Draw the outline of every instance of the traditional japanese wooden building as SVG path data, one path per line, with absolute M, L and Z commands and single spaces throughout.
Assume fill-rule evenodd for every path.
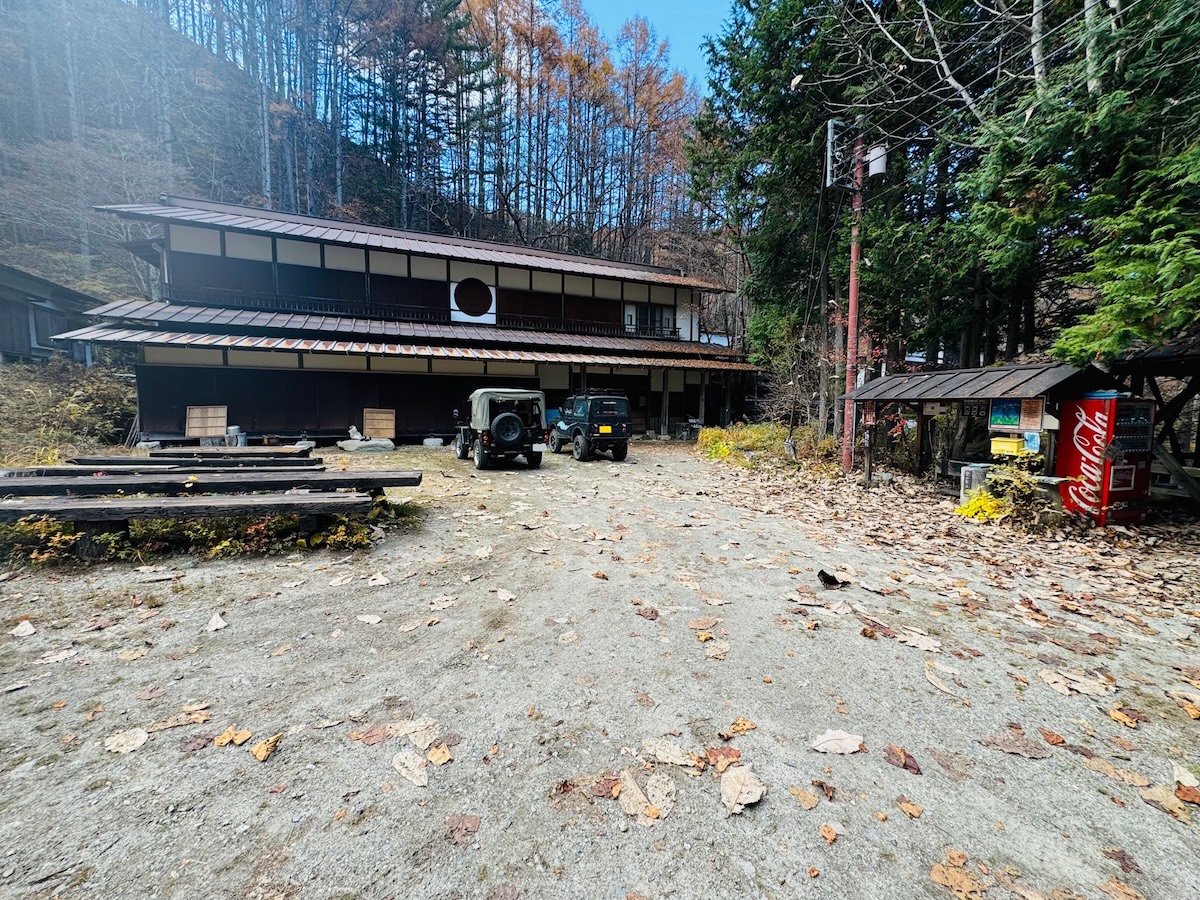
M 700 314 L 702 296 L 725 288 L 664 269 L 176 197 L 163 197 L 160 203 L 102 207 L 120 217 L 162 226 L 160 236 L 128 246 L 159 270 L 161 298 L 114 302 L 90 311 L 99 322 L 61 336 L 66 339 L 138 347 L 137 377 L 141 431 L 148 437 L 183 435 L 188 407 L 226 407 L 228 422 L 251 434 L 337 436 L 379 411 L 394 411 L 395 437 L 447 434 L 470 392 L 485 385 L 544 389 L 551 407 L 580 387 L 625 389 L 638 429 L 668 433 L 692 418 L 714 423 L 738 414 L 753 368 L 723 335 L 706 334 Z
M 83 311 L 99 302 L 96 298 L 75 291 L 8 265 L 0 265 L 0 362 L 43 362 L 68 345 L 53 338 L 58 332 L 83 325 L 86 320 Z M 86 347 L 80 347 L 78 361 L 90 362 Z

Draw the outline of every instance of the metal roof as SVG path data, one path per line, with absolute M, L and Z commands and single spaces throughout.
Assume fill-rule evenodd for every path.
M 758 368 L 745 363 L 706 359 L 627 356 L 580 352 L 561 352 L 536 349 L 500 349 L 477 347 L 452 347 L 418 344 L 383 343 L 364 340 L 331 340 L 277 336 L 233 335 L 175 332 L 95 325 L 56 336 L 60 339 L 134 345 L 146 345 L 358 355 L 395 356 L 417 358 L 623 366 L 755 372 Z
M 183 198 L 164 197 L 161 204 L 127 204 L 95 207 L 122 217 L 169 224 L 175 223 L 370 248 L 475 262 L 514 266 L 563 273 L 664 285 L 708 291 L 726 291 L 725 287 L 702 280 L 683 276 L 676 270 L 609 261 L 518 246 L 411 232 L 380 226 L 288 214 L 269 210 Z
M 1114 365 L 1114 369 L 1123 374 L 1160 374 L 1184 377 L 1195 374 L 1200 366 L 1200 323 L 1183 332 L 1161 346 L 1141 349 L 1131 353 L 1124 359 Z
M 858 402 L 866 401 L 887 402 L 1001 399 L 1005 398 L 1026 399 L 1065 392 L 1068 382 L 1077 382 L 1080 390 L 1089 389 L 1101 382 L 1110 387 L 1108 377 L 1097 368 L 1080 369 L 1067 364 L 1048 364 L 1008 366 L 898 374 L 887 376 L 865 384 L 845 396 Z
M 491 344 L 508 344 L 663 354 L 686 354 L 719 357 L 739 357 L 738 351 L 722 345 L 631 337 L 568 334 L 465 324 L 393 321 L 320 314 L 245 310 L 220 307 L 206 307 L 137 299 L 110 303 L 89 311 L 89 315 L 107 318 L 203 326 L 266 329 L 380 338 L 412 338 L 442 341 L 476 341 Z

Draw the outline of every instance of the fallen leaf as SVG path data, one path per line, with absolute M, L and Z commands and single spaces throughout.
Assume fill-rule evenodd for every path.
M 1053 755 L 1051 750 L 1041 744 L 1034 742 L 1023 734 L 1019 734 L 1010 728 L 996 735 L 989 736 L 980 740 L 981 745 L 992 749 L 1033 759 L 1047 758 Z
M 829 823 L 825 823 L 820 826 L 819 832 L 822 838 L 826 841 L 827 845 L 831 845 L 838 839 L 838 833 Z
M 1181 784 L 1176 786 L 1174 793 L 1176 797 L 1188 803 L 1200 805 L 1200 790 L 1193 786 L 1183 785 Z
M 182 752 L 189 753 L 198 751 L 212 745 L 215 735 L 208 733 L 182 738 L 178 747 Z
M 122 754 L 130 753 L 145 744 L 149 736 L 148 732 L 141 728 L 134 728 L 115 733 L 104 740 L 103 745 L 106 751 Z
M 1189 770 L 1178 764 L 1179 763 L 1172 763 L 1173 775 L 1173 780 L 1179 784 L 1188 787 L 1200 787 L 1200 780 Z
M 598 571 L 593 573 L 592 577 L 601 580 L 608 580 L 608 575 L 602 572 Z
M 185 704 L 180 707 L 181 712 L 191 713 L 209 709 L 211 704 L 207 702 L 197 702 L 193 703 Z
M 820 875 L 820 871 L 816 866 L 808 868 L 807 873 L 811 879 L 815 879 Z
M 816 793 L 805 790 L 798 787 L 789 787 L 788 790 L 805 810 L 810 810 L 816 807 L 819 802 L 819 797 Z
M 606 799 L 616 799 L 620 791 L 620 778 L 614 773 L 606 770 L 601 776 L 591 787 L 591 792 L 593 796 Z
M 959 900 L 984 900 L 986 890 L 986 886 L 979 881 L 974 874 L 962 867 L 966 857 L 958 851 L 947 851 L 947 863 L 934 864 L 929 875 L 935 883 L 949 888 Z
M 383 742 L 395 736 L 390 726 L 385 724 L 376 727 L 362 733 L 358 740 L 365 746 L 373 746 Z
M 490 558 L 493 552 L 493 547 L 489 545 L 487 546 L 479 547 L 474 551 L 474 555 L 480 559 L 486 559 Z
M 453 760 L 451 752 L 445 743 L 438 743 L 430 748 L 427 754 L 427 759 L 436 766 L 441 766 Z
M 164 696 L 166 692 L 162 687 L 155 686 L 142 690 L 135 695 L 135 699 L 142 701 L 155 699 Z
M 382 623 L 382 617 L 372 614 L 365 614 L 363 615 L 358 615 L 355 617 L 357 621 L 372 625 L 376 625 Z
M 1117 900 L 1145 900 L 1144 895 L 1119 880 L 1111 877 L 1109 880 L 1096 886 L 1100 891 Z
M 456 604 L 457 597 L 453 596 L 444 595 L 431 600 L 426 604 L 431 611 L 440 611 L 450 608 Z
M 897 767 L 904 769 L 915 775 L 922 774 L 919 766 L 915 759 L 904 749 L 895 745 L 890 744 L 885 747 L 884 756 L 885 762 Z
M 206 711 L 182 712 L 147 726 L 147 732 L 154 733 L 173 728 L 196 724 L 204 724 L 211 720 L 211 714 Z
M 289 644 L 284 644 L 271 651 L 270 657 L 278 657 L 286 654 L 294 649 L 293 645 Z
M 653 607 L 643 607 L 636 610 L 636 615 L 637 615 L 650 621 L 656 621 L 660 616 L 659 611 Z
M 836 791 L 835 787 L 822 780 L 814 779 L 809 783 L 821 789 L 824 794 L 827 801 L 832 802 L 835 800 Z
M 1043 727 L 1039 727 L 1038 730 L 1041 734 L 1046 742 L 1053 746 L 1059 746 L 1065 744 L 1065 739 L 1060 735 Z
M 725 660 L 731 648 L 730 643 L 726 641 L 714 640 L 706 645 L 704 649 L 704 658 L 720 661 Z
M 1108 696 L 1116 692 L 1115 682 L 1110 679 L 1101 680 L 1077 671 L 1064 669 L 1056 670 L 1045 669 L 1039 672 L 1039 677 L 1052 688 L 1067 697 L 1072 693 L 1080 693 L 1096 697 Z
M 511 593 L 508 590 L 500 589 L 496 591 L 498 601 L 507 603 L 515 601 L 517 599 L 516 595 Z
M 706 749 L 705 758 L 708 764 L 714 767 L 717 773 L 721 774 L 731 765 L 740 759 L 741 753 L 739 749 L 726 745 Z
M 146 656 L 149 652 L 149 648 L 143 646 L 122 651 L 117 654 L 117 658 L 122 661 L 132 661 Z
M 1082 759 L 1085 766 L 1095 771 L 1099 772 L 1116 781 L 1134 786 L 1143 787 L 1150 785 L 1149 780 L 1140 774 L 1119 768 L 1098 757 L 1092 757 Z
M 825 753 L 846 754 L 851 754 L 859 751 L 863 744 L 863 736 L 850 734 L 840 730 L 829 730 L 817 737 L 812 745 L 812 749 Z
M 1144 802 L 1165 812 L 1175 818 L 1188 824 L 1192 821 L 1190 812 L 1176 795 L 1171 787 L 1164 785 L 1159 785 L 1149 788 L 1143 788 L 1139 791 L 1139 795 Z
M 354 576 L 350 573 L 345 575 L 339 576 L 333 579 L 329 583 L 329 587 L 341 587 L 349 584 L 354 580 Z
M 959 700 L 957 692 L 950 688 L 944 681 L 934 674 L 934 669 L 953 676 L 958 674 L 957 670 L 942 664 L 931 658 L 925 659 L 925 674 L 928 681 L 939 690 Z
M 676 785 L 669 776 L 662 772 L 656 770 L 647 780 L 645 793 L 650 809 L 656 810 L 657 814 L 651 818 L 665 819 L 674 808 L 676 797 Z
M 727 730 L 718 734 L 723 740 L 729 740 L 735 735 L 744 735 L 748 732 L 757 728 L 756 724 L 739 715 Z
M 696 638 L 702 643 L 713 640 L 714 636 L 711 631 L 701 631 L 696 633 Z
M 721 778 L 721 797 L 728 815 L 740 814 L 745 807 L 762 799 L 766 792 L 766 787 L 752 771 L 749 765 L 736 765 L 727 769 Z
M 1193 720 L 1200 719 L 1200 693 L 1180 690 L 1164 691 L 1166 696 L 1174 700 L 1187 715 Z
M 924 809 L 921 805 L 909 800 L 903 796 L 899 796 L 896 801 L 899 808 L 911 819 L 919 818 L 923 814 Z
M 706 631 L 711 629 L 722 620 L 714 616 L 704 616 L 692 620 L 688 622 L 688 628 L 699 631 Z
M 214 613 L 214 614 L 205 627 L 203 631 L 210 632 L 215 632 L 223 629 L 228 625 L 219 613 Z
M 688 767 L 693 764 L 691 756 L 675 743 L 664 738 L 652 737 L 643 740 L 643 746 L 656 761 L 668 764 Z
M 417 786 L 424 787 L 428 785 L 427 761 L 416 754 L 413 750 L 406 748 L 394 755 L 392 762 L 393 767 L 405 778 Z
M 637 784 L 632 772 L 627 769 L 620 774 L 618 799 L 621 809 L 628 815 L 641 816 L 650 804 L 645 795 Z
M 397 630 L 401 633 L 407 633 L 416 630 L 422 623 L 419 621 L 412 621 L 399 626 Z
M 240 746 L 246 742 L 252 736 L 252 732 L 248 730 L 239 730 L 234 726 L 230 726 L 222 734 L 213 739 L 213 744 L 220 747 L 225 746 L 231 743 L 236 746 Z
M 465 845 L 472 836 L 476 834 L 479 829 L 481 821 L 479 816 L 454 814 L 449 816 L 447 824 L 450 830 L 450 838 L 453 844 L 460 846 Z
M 437 721 L 421 719 L 402 722 L 391 723 L 387 726 L 393 735 L 406 737 L 419 750 L 425 751 L 439 739 L 440 729 Z
M 21 621 L 18 625 L 9 632 L 13 637 L 27 637 L 36 634 L 36 629 L 30 620 L 26 619 Z
M 901 628 L 896 635 L 897 641 L 927 652 L 940 652 L 941 642 L 915 629 L 907 628 Z
M 385 586 L 391 583 L 389 579 L 379 571 L 370 576 L 367 580 L 368 585 L 376 587 Z
M 1118 863 L 1124 873 L 1136 873 L 1140 874 L 1142 871 L 1136 862 L 1125 850 L 1114 847 L 1107 847 L 1102 849 L 1102 855 Z
M 1136 729 L 1138 726 L 1138 722 L 1119 707 L 1114 707 L 1107 710 L 1106 713 L 1110 718 L 1126 727 Z
M 277 733 L 253 746 L 250 751 L 253 756 L 260 762 L 265 762 L 277 749 L 283 737 L 283 733 Z

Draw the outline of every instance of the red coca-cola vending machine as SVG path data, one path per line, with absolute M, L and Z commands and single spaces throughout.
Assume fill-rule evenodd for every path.
M 1060 426 L 1055 475 L 1072 479 L 1061 486 L 1064 507 L 1090 517 L 1097 525 L 1138 523 L 1143 520 L 1146 512 L 1150 484 L 1153 432 L 1153 403 L 1108 392 L 1100 392 L 1062 403 L 1059 418 Z

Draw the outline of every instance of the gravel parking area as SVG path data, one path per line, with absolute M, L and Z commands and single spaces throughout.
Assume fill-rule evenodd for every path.
M 515 465 L 479 473 L 446 450 L 414 449 L 351 463 L 424 470 L 421 488 L 394 492 L 425 508 L 419 529 L 387 536 L 370 552 L 215 561 L 172 559 L 146 567 L 10 572 L 0 586 L 0 897 L 657 897 L 996 898 L 1196 898 L 1200 881 L 1199 811 L 1200 717 L 1200 551 L 1194 524 L 1035 539 L 962 521 L 942 499 L 903 479 L 866 496 L 857 485 L 707 462 L 685 446 L 640 443 L 623 464 L 549 455 L 538 472 Z M 831 742 L 825 754 L 812 744 L 830 729 L 852 736 Z M 825 590 L 819 569 L 850 584 Z

